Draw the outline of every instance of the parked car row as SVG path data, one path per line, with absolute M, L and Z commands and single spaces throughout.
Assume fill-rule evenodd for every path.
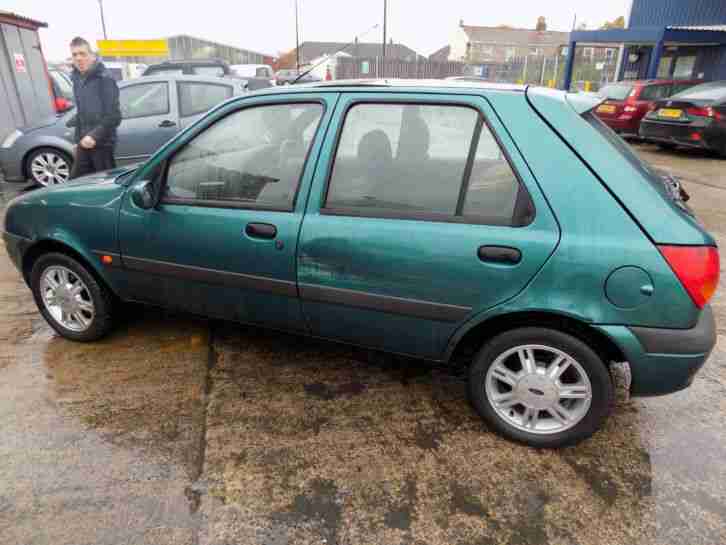
M 116 161 L 120 166 L 145 160 L 180 131 L 191 125 L 212 107 L 235 95 L 244 94 L 247 89 L 242 80 L 166 74 L 119 82 L 121 111 L 123 120 L 118 130 Z M 29 179 L 41 186 L 61 184 L 67 181 L 71 170 L 73 158 L 73 132 L 67 125 L 76 113 L 73 107 L 59 115 L 52 116 L 31 127 L 24 127 L 9 134 L 0 145 L 0 162 L 6 181 L 22 181 Z
M 717 342 L 710 302 L 719 281 L 719 255 L 715 240 L 693 216 L 673 180 L 661 177 L 593 114 L 601 98 L 520 86 L 444 81 L 325 84 L 270 89 L 232 100 L 192 124 L 207 102 L 185 108 L 200 80 L 141 79 L 123 88 L 127 130 L 136 121 L 138 134 L 125 152 L 137 160 L 148 154 L 146 139 L 168 140 L 170 133 L 184 130 L 144 164 L 91 175 L 72 184 L 25 193 L 7 206 L 3 228 L 6 250 L 26 281 L 44 318 L 63 338 L 91 342 L 110 332 L 114 322 L 114 301 L 135 301 L 447 363 L 468 359 L 469 394 L 474 407 L 492 431 L 536 447 L 555 447 L 577 443 L 600 428 L 613 406 L 614 386 L 609 371 L 610 362 L 628 362 L 632 373 L 631 395 L 661 395 L 688 387 Z
M 709 82 L 674 80 L 644 80 L 619 82 L 604 86 L 598 93 L 606 99 L 596 110 L 597 117 L 623 136 L 655 143 L 664 148 L 671 149 L 680 146 L 711 150 L 726 158 L 726 81 Z

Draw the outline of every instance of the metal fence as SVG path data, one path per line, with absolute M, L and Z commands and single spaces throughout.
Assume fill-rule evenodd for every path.
M 378 78 L 383 76 L 391 78 L 434 79 L 463 75 L 465 67 L 464 63 L 452 62 L 439 62 L 426 60 L 408 61 L 393 59 L 385 59 L 385 69 L 382 57 L 360 58 L 338 58 L 335 73 L 336 79 Z
M 566 59 L 562 54 L 548 57 L 531 55 L 527 56 L 514 57 L 505 62 L 496 62 L 477 64 L 468 64 L 457 62 L 444 62 L 428 60 L 406 61 L 387 58 L 384 71 L 382 57 L 360 58 L 338 58 L 335 70 L 335 79 L 379 78 L 383 76 L 393 78 L 434 79 L 465 75 L 481 77 L 488 81 L 496 82 L 528 84 L 560 88 L 563 84 Z M 591 58 L 578 53 L 573 70 L 573 89 L 581 90 L 596 91 L 604 84 L 616 79 L 616 58 Z

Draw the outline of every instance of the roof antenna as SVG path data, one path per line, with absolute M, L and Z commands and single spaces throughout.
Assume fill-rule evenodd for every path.
M 299 75 L 296 79 L 292 81 L 291 85 L 294 84 L 302 78 L 311 72 L 316 68 L 327 61 L 331 56 L 335 56 L 339 53 L 343 52 L 351 46 L 358 42 L 358 39 L 361 38 L 375 29 L 379 27 L 379 24 L 376 24 L 361 34 L 355 37 L 353 41 L 349 42 L 346 46 L 331 55 L 327 55 L 325 59 L 321 61 L 303 73 Z

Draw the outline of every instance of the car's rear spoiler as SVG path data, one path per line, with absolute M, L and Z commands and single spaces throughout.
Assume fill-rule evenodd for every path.
M 564 96 L 567 102 L 577 113 L 581 115 L 593 109 L 606 100 L 606 98 L 595 94 L 587 93 L 568 93 Z

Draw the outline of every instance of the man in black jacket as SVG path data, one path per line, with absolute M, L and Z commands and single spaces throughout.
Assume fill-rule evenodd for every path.
M 122 121 L 119 100 L 119 90 L 116 82 L 102 63 L 96 59 L 88 42 L 84 38 L 77 37 L 72 40 L 70 45 L 74 68 L 72 76 L 74 94 L 77 113 L 69 122 L 69 126 L 75 126 L 75 139 L 76 145 L 74 163 L 70 177 L 74 178 L 115 167 L 114 150 L 116 142 L 116 130 Z

